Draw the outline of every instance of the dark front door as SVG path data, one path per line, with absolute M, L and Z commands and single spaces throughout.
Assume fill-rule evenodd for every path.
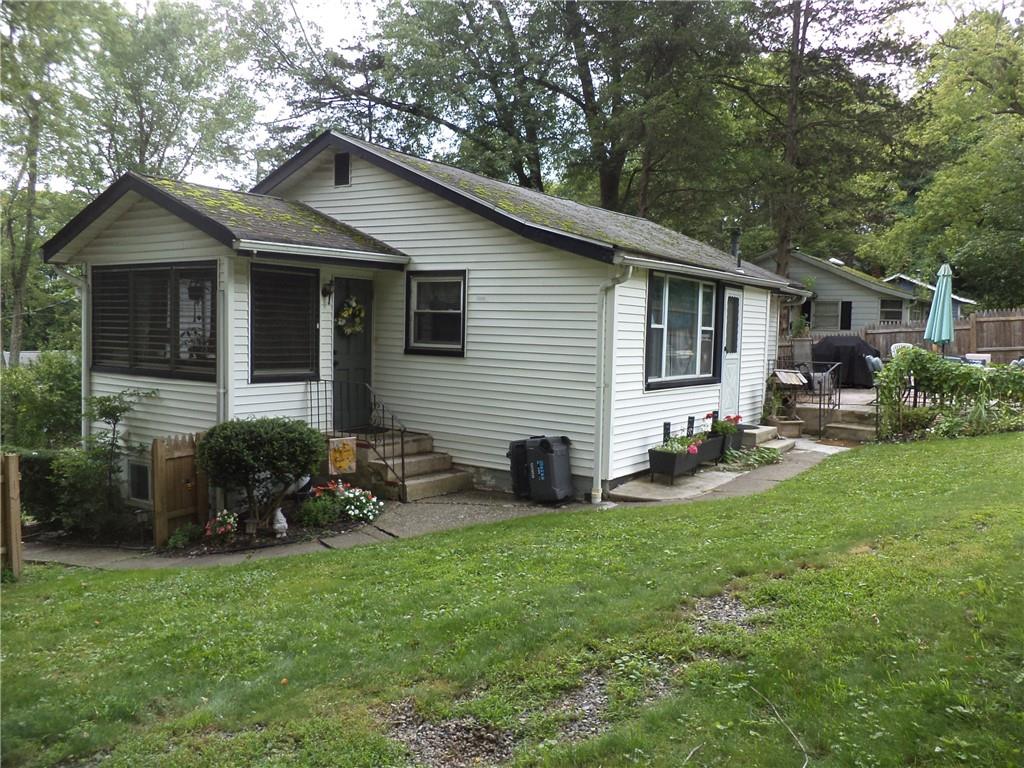
M 372 347 L 372 308 L 373 286 L 370 280 L 340 278 L 335 280 L 334 302 L 335 310 L 334 343 L 334 385 L 335 431 L 353 431 L 369 425 L 371 420 L 370 394 Z

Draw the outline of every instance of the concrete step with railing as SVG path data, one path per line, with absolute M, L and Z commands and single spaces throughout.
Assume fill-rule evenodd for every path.
M 366 442 L 357 453 L 357 460 L 365 466 L 377 480 L 375 490 L 380 495 L 389 499 L 411 501 L 454 493 L 473 488 L 472 473 L 452 467 L 452 459 L 449 454 L 433 450 L 433 438 L 429 434 L 407 432 L 403 433 L 385 432 Z

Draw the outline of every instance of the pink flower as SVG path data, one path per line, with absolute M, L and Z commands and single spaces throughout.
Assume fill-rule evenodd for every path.
M 689 454 L 693 455 L 697 454 L 698 450 L 698 448 L 696 444 L 692 444 L 688 446 L 687 451 Z

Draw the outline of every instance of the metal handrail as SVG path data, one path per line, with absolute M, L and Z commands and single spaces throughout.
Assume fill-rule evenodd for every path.
M 381 443 L 370 436 L 377 435 L 381 432 L 366 433 L 364 442 L 381 460 L 388 471 L 396 476 L 402 502 L 407 500 L 405 483 L 406 473 L 405 439 L 408 429 L 386 405 L 369 384 L 363 384 L 370 395 L 370 426 L 387 433 L 389 438 Z M 396 433 L 398 445 L 396 451 L 395 438 Z
M 369 384 L 362 383 L 370 397 L 370 408 L 367 423 L 359 427 L 344 430 L 345 435 L 353 437 L 373 452 L 386 465 L 385 480 L 392 474 L 396 477 L 402 501 L 406 500 L 405 478 L 406 474 L 405 441 L 408 429 L 386 405 Z M 310 383 L 308 403 L 309 423 L 323 434 L 330 436 L 335 435 L 335 423 L 331 419 L 331 411 L 343 407 L 352 387 L 357 387 L 361 384 L 322 380 Z M 339 400 L 334 402 L 334 386 L 340 387 Z M 378 441 L 382 434 L 387 435 L 386 441 Z

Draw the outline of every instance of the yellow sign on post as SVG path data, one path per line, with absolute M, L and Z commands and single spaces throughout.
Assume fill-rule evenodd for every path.
M 328 459 L 329 469 L 329 474 L 333 475 L 350 474 L 356 472 L 356 437 L 344 437 L 342 438 L 330 438 L 329 443 Z

